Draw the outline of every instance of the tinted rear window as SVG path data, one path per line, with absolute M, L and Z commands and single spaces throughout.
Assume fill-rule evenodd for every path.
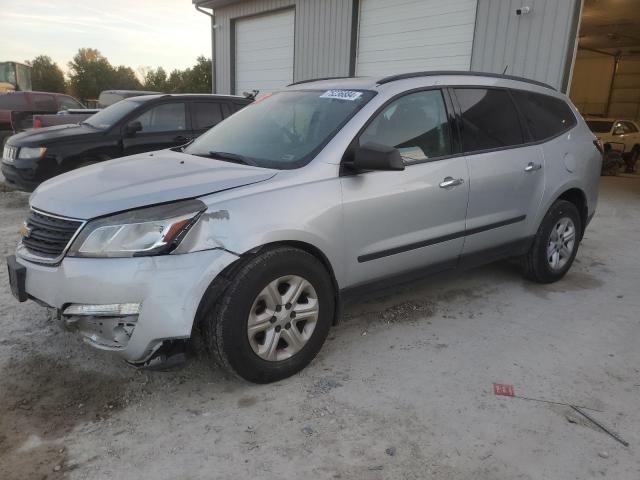
M 614 122 L 613 121 L 595 120 L 590 120 L 586 122 L 592 132 L 597 133 L 608 133 L 610 132 Z
M 520 91 L 512 91 L 534 141 L 544 140 L 558 135 L 563 132 L 571 128 L 576 124 L 576 120 L 569 106 L 562 100 L 545 95 L 530 92 Z
M 463 149 L 467 152 L 506 147 L 524 143 L 517 111 L 507 91 L 498 89 L 468 88 L 470 89 L 454 89 L 462 111 L 462 123 Z
M 192 113 L 193 129 L 198 130 L 211 128 L 221 121 L 223 117 L 220 103 L 209 102 L 205 103 L 192 103 L 191 106 Z
M 23 111 L 28 109 L 27 101 L 25 96 L 20 94 L 6 93 L 8 94 L 0 94 L 0 109 L 7 110 L 14 110 Z

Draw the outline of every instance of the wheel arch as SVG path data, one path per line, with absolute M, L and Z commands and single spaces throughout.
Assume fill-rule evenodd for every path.
M 574 204 L 578 210 L 579 214 L 580 214 L 581 226 L 580 238 L 582 238 L 586 229 L 588 218 L 588 204 L 587 197 L 584 191 L 577 187 L 573 187 L 564 191 L 555 198 L 552 204 L 559 200 L 564 200 Z
M 282 247 L 292 247 L 306 252 L 318 259 L 326 270 L 332 283 L 334 291 L 335 305 L 333 325 L 337 324 L 342 312 L 340 290 L 334 270 L 332 265 L 325 253 L 318 247 L 307 242 L 296 240 L 280 240 L 262 244 L 255 247 L 240 255 L 238 259 L 229 265 L 212 281 L 204 292 L 197 307 L 192 329 L 192 337 L 195 329 L 200 329 L 200 324 L 204 317 L 206 311 L 213 307 L 220 297 L 224 292 L 237 271 L 242 265 L 245 260 L 259 254 L 266 249 Z
M 310 254 L 320 261 L 329 275 L 334 289 L 335 305 L 333 324 L 336 325 L 341 315 L 341 307 L 340 290 L 334 269 L 327 255 L 318 247 L 310 243 L 300 240 L 278 240 L 261 245 L 250 250 L 247 254 L 256 254 L 263 250 L 268 248 L 287 247 L 296 248 Z

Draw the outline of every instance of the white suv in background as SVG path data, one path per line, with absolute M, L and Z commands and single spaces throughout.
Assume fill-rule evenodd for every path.
M 629 158 L 634 165 L 640 155 L 640 127 L 636 122 L 628 120 L 623 120 L 611 118 L 589 118 L 585 120 L 591 130 L 604 145 L 610 145 L 612 149 L 618 151 Z

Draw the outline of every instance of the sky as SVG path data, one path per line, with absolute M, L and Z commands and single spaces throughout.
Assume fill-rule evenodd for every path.
M 168 72 L 176 68 L 182 69 L 194 65 L 199 54 L 211 57 L 210 18 L 196 10 L 189 0 L 0 0 L 0 30 L 2 37 L 0 44 L 0 61 L 9 60 L 19 61 L 30 60 L 39 55 L 48 55 L 67 73 L 67 65 L 79 48 L 88 47 L 98 49 L 114 66 L 125 65 L 137 72 L 140 67 L 164 67 Z

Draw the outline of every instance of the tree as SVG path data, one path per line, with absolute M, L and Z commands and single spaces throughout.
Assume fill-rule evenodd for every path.
M 186 93 L 210 93 L 212 89 L 212 61 L 202 56 L 198 56 L 196 65 L 191 68 L 187 68 L 183 73 L 182 84 L 183 91 Z
M 167 76 L 166 72 L 162 67 L 158 67 L 156 70 L 152 69 L 148 69 L 144 77 L 144 88 L 147 90 L 154 91 L 165 92 L 169 91 L 167 83 Z
M 70 70 L 69 77 L 69 82 L 72 93 L 81 99 L 85 100 L 98 98 L 101 91 L 113 88 L 111 83 L 114 79 L 114 70 L 109 62 L 98 50 L 89 48 L 81 48 L 68 65 Z
M 136 76 L 134 71 L 129 67 L 119 66 L 112 71 L 111 89 L 128 90 L 138 90 L 142 88 L 142 85 Z
M 34 59 L 31 63 L 32 88 L 36 91 L 63 93 L 67 90 L 63 73 L 56 63 L 55 64 L 49 56 L 41 55 Z
M 170 74 L 167 80 L 166 85 L 166 93 L 183 93 L 183 72 L 175 68 Z

